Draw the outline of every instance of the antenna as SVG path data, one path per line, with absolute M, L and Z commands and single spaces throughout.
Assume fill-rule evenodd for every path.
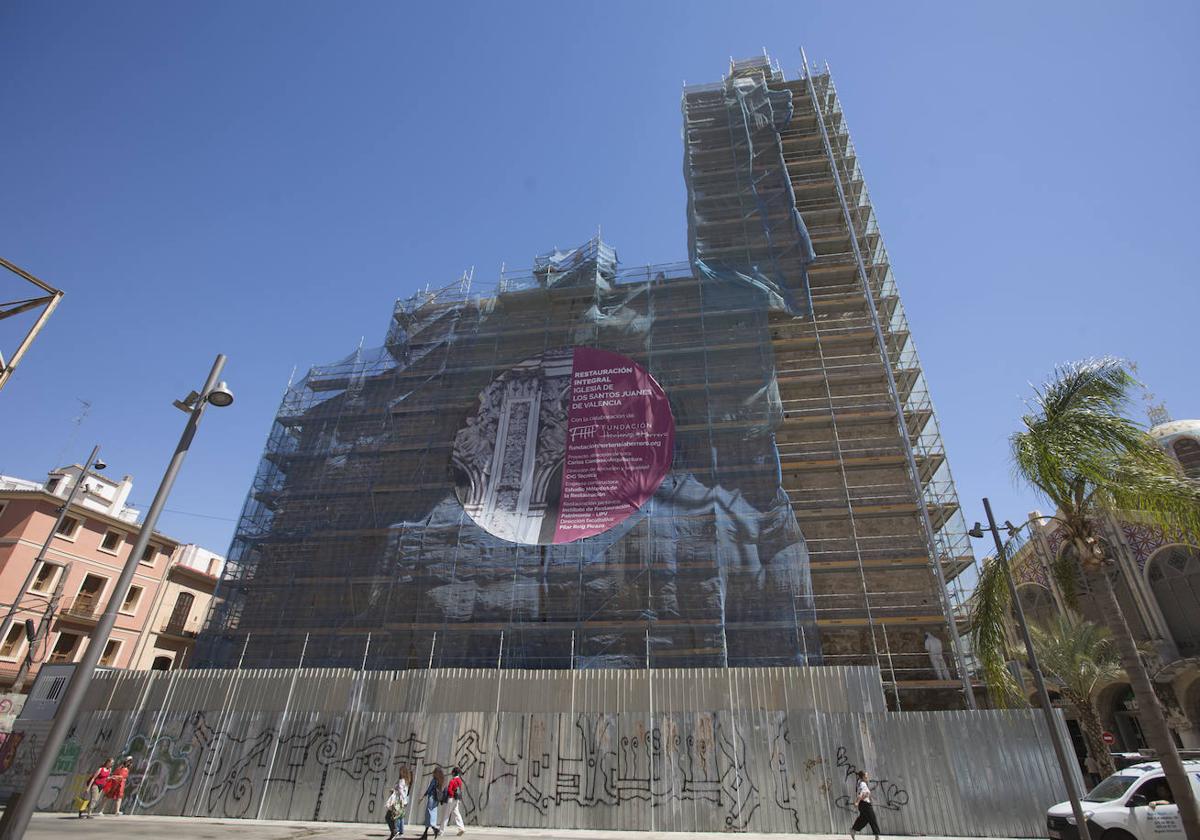
M 55 457 L 53 466 L 57 466 L 63 463 L 63 459 L 68 449 L 73 446 L 74 442 L 83 423 L 86 419 L 92 406 L 92 402 L 81 398 L 76 398 L 77 402 L 81 404 L 81 410 L 71 421 L 73 427 L 63 445 Z

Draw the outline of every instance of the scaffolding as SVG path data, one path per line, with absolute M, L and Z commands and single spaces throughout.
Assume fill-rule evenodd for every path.
M 238 526 L 216 607 L 197 648 L 202 665 L 273 667 L 303 663 L 387 668 L 485 666 L 548 668 L 756 666 L 816 663 L 878 666 L 894 707 L 933 708 L 962 706 L 965 680 L 956 631 L 974 562 L 927 387 L 843 114 L 827 68 L 789 81 L 769 58 L 735 61 L 723 82 L 685 88 L 683 95 L 689 262 L 629 269 L 598 236 L 579 248 L 539 256 L 530 271 L 503 271 L 493 284 L 478 283 L 472 274 L 396 303 L 384 345 L 314 369 L 287 390 Z M 506 370 L 550 349 L 593 346 L 626 355 L 652 374 L 669 398 L 676 428 L 673 469 L 652 499 L 633 517 L 607 533 L 563 545 L 516 545 L 491 536 L 472 522 L 454 496 L 450 457 L 455 435 L 489 383 Z M 944 647 L 945 667 L 929 652 L 930 636 Z

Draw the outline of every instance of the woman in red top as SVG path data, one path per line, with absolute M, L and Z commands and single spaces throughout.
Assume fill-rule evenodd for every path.
M 79 818 L 91 818 L 96 807 L 104 793 L 114 760 L 108 757 L 89 779 L 85 792 L 86 805 L 79 811 Z
M 126 782 L 134 759 L 130 755 L 112 772 L 106 784 L 105 793 L 106 798 L 116 802 L 116 816 L 122 815 L 121 807 L 124 796 Z M 102 806 L 101 813 L 104 811 Z

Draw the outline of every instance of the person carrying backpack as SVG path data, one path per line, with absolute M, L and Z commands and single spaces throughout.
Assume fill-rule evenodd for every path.
M 435 839 L 440 836 L 441 830 L 438 825 L 438 812 L 439 802 L 443 801 L 444 791 L 444 773 L 440 767 L 435 767 L 432 776 L 424 794 L 425 802 L 425 825 L 420 840 L 427 840 L 430 829 L 433 830 Z
M 460 837 L 465 833 L 461 800 L 464 789 L 464 784 L 461 778 L 459 768 L 455 767 L 452 771 L 450 780 L 443 791 L 442 799 L 443 803 L 440 824 L 440 830 L 445 830 L 452 815 Z
M 385 819 L 389 828 L 389 840 L 403 835 L 404 829 L 404 819 L 408 810 L 412 774 L 410 769 L 406 766 L 401 766 L 399 773 L 399 779 L 390 794 L 385 806 Z

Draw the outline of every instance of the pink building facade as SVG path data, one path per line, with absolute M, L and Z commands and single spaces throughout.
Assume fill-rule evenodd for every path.
M 119 482 L 89 471 L 65 518 L 51 537 L 59 511 L 83 470 L 77 465 L 52 471 L 44 483 L 0 476 L 0 620 L 16 604 L 15 620 L 0 640 L 0 689 L 11 687 L 22 669 L 29 671 L 23 683 L 27 688 L 42 663 L 71 663 L 80 659 L 110 598 L 119 575 L 139 535 L 138 512 L 126 504 L 133 484 L 128 475 Z M 135 577 L 118 611 L 116 623 L 99 661 L 102 667 L 169 670 L 185 664 L 194 634 L 204 619 L 224 560 L 219 556 L 155 532 L 138 563 Z M 26 618 L 40 628 L 32 646 L 27 639 Z M 42 562 L 36 558 L 49 537 L 50 543 Z

